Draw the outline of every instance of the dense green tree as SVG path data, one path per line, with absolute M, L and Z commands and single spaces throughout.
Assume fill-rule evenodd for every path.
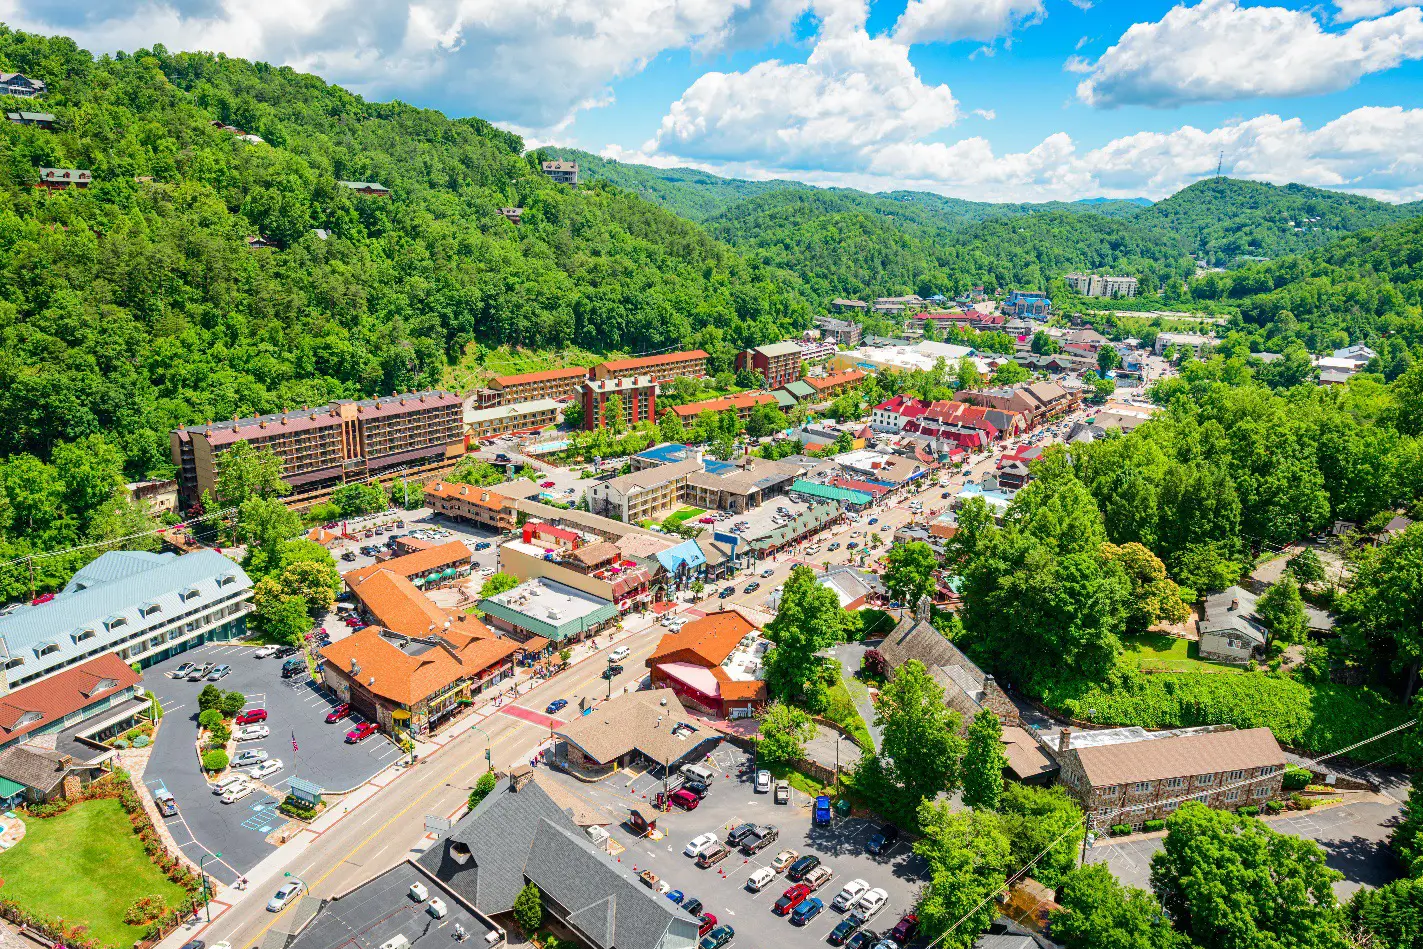
M 1357 648 L 1375 657 L 1376 663 L 1409 669 L 1405 695 L 1412 695 L 1423 653 L 1423 523 L 1416 523 L 1378 547 L 1360 552 L 1342 604 L 1344 634 Z
M 818 652 L 843 640 L 845 617 L 834 591 L 819 584 L 815 572 L 803 564 L 793 568 L 784 585 L 776 616 L 766 627 L 766 633 L 776 645 L 765 656 L 765 678 L 771 694 L 791 702 L 807 693 L 811 686 L 826 674 L 827 664 Z
M 772 404 L 764 404 L 755 407 L 747 420 L 746 429 L 747 435 L 753 438 L 761 438 L 783 430 L 788 426 L 788 422 L 783 412 Z
M 1374 949 L 1423 949 L 1423 878 L 1415 877 L 1394 881 L 1376 889 L 1365 887 L 1356 892 L 1347 907 L 1350 920 L 1357 935 L 1357 945 L 1366 945 Z
M 991 379 L 992 385 L 999 386 L 1015 385 L 1031 379 L 1031 373 L 1025 368 L 1016 362 L 1010 360 L 1003 363 L 993 372 Z
M 245 565 L 260 575 L 279 568 L 281 546 L 301 531 L 301 519 L 279 501 L 254 496 L 242 503 L 235 520 L 234 533 L 237 542 L 248 547 Z
M 1013 871 L 1017 872 L 1036 859 L 1030 874 L 1045 886 L 1056 887 L 1075 866 L 1084 831 L 1082 811 L 1062 786 L 1044 788 L 1013 782 L 1006 785 L 999 806 L 1004 830 L 1010 841 Z
M 1097 365 L 1099 370 L 1104 373 L 1110 372 L 1121 366 L 1121 357 L 1117 350 L 1112 346 L 1104 346 L 1097 352 Z
M 1128 543 L 1122 546 L 1104 545 L 1103 554 L 1107 560 L 1120 566 L 1131 586 L 1126 613 L 1126 629 L 1132 632 L 1141 632 L 1159 623 L 1172 624 L 1183 622 L 1189 616 L 1189 609 L 1180 597 L 1179 587 L 1167 577 L 1165 567 L 1159 558 L 1140 543 Z
M 1307 621 L 1298 585 L 1292 576 L 1287 573 L 1257 599 L 1256 614 L 1273 639 L 1285 643 L 1303 642 L 1307 632 Z
M 348 484 L 334 490 L 331 495 L 331 503 L 335 504 L 343 517 L 352 517 L 384 511 L 390 506 L 390 501 L 383 487 L 377 482 L 369 482 Z
M 1121 884 L 1106 865 L 1098 863 L 1084 866 L 1066 874 L 1056 899 L 1062 908 L 1052 913 L 1050 923 L 1054 939 L 1068 949 L 1190 949 L 1190 940 L 1172 929 L 1159 904 L 1151 893 Z
M 780 702 L 773 702 L 762 715 L 756 749 L 757 761 L 772 765 L 786 764 L 804 757 L 804 744 L 815 736 L 816 727 L 807 712 Z
M 481 599 L 493 597 L 517 587 L 522 581 L 513 575 L 502 572 L 494 572 L 483 581 L 478 594 Z
M 1290 558 L 1286 566 L 1286 571 L 1302 586 L 1323 582 L 1326 578 L 1323 562 L 1313 548 L 1306 547 L 1297 554 Z
M 1003 748 L 1002 727 L 997 715 L 984 707 L 975 715 L 968 727 L 966 747 L 961 766 L 964 803 L 969 807 L 997 809 L 1004 790 L 1004 770 L 1008 765 L 1007 756 Z
M 543 910 L 541 892 L 535 884 L 531 882 L 523 887 L 515 899 L 512 910 L 514 920 L 527 936 L 531 936 L 538 930 L 543 918 Z
M 494 790 L 497 784 L 497 779 L 493 770 L 486 770 L 481 774 L 472 788 L 467 799 L 467 810 L 472 811 Z
M 882 579 L 894 600 L 913 608 L 923 596 L 932 596 L 937 586 L 938 557 L 927 543 L 915 541 L 903 544 L 894 544 L 887 556 L 887 563 Z
M 290 487 L 282 479 L 282 461 L 268 449 L 257 450 L 243 440 L 222 453 L 216 485 L 217 499 L 230 506 L 239 508 L 247 501 L 254 498 L 266 499 L 289 493 Z
M 876 724 L 881 728 L 880 752 L 877 758 L 879 803 L 886 814 L 903 821 L 912 821 L 921 803 L 958 787 L 961 779 L 960 763 L 966 746 L 959 734 L 960 717 L 945 705 L 943 690 L 918 660 L 910 660 L 902 665 L 874 699 Z
M 1408 797 L 1401 814 L 1389 837 L 1390 846 L 1409 874 L 1415 877 L 1423 877 L 1423 784 L 1416 783 L 1410 786 Z
M 1036 331 L 1031 339 L 1030 348 L 1032 353 L 1040 355 L 1050 355 L 1062 352 L 1062 347 L 1056 339 L 1042 331 Z
M 1168 831 L 1163 850 L 1152 858 L 1151 885 L 1177 929 L 1203 949 L 1314 947 L 1348 947 L 1342 910 L 1330 887 L 1342 874 L 1326 866 L 1322 849 L 1311 840 L 1277 832 L 1261 821 L 1188 802 L 1167 820 Z
M 1004 888 L 1009 860 L 1009 844 L 996 813 L 986 810 L 953 811 L 946 802 L 925 801 L 920 805 L 918 822 L 923 835 L 914 845 L 914 852 L 925 861 L 927 881 L 916 908 L 920 936 L 950 949 L 969 949 L 995 919 L 999 908 L 993 897 Z

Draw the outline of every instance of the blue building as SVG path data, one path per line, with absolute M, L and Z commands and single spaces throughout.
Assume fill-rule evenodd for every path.
M 209 641 L 235 639 L 246 635 L 246 614 L 251 611 L 252 582 L 236 563 L 213 551 L 203 550 L 182 555 L 127 551 L 108 551 L 77 572 L 59 594 L 45 604 L 22 606 L 0 619 L 0 695 L 106 653 L 116 653 L 124 662 L 145 667 Z
M 1051 312 L 1051 301 L 1045 293 L 1033 291 L 1022 291 L 1014 290 L 1009 293 L 1005 306 L 1005 310 L 1012 315 L 1021 318 L 1028 318 L 1047 319 Z

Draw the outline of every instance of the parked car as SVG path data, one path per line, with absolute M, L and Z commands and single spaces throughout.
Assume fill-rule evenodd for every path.
M 876 887 L 871 889 L 861 896 L 852 906 L 850 912 L 863 924 L 873 918 L 884 906 L 888 900 L 888 893 L 881 888 Z
M 721 949 L 734 939 L 734 929 L 728 925 L 719 925 L 712 929 L 699 943 L 699 949 Z
M 810 897 L 797 904 L 791 915 L 792 925 L 805 926 L 823 910 L 823 903 L 819 898 Z
M 262 722 L 267 720 L 268 714 L 266 710 L 261 708 L 256 708 L 243 711 L 236 716 L 235 723 L 240 726 Z
M 758 581 L 753 580 L 746 585 L 743 589 L 743 594 L 750 594 L 756 592 L 761 587 Z
M 718 599 L 724 599 L 735 594 L 735 590 L 734 586 L 726 586 L 718 594 Z
M 682 788 L 696 795 L 700 799 L 705 799 L 710 789 L 709 785 L 699 781 L 689 781 L 682 785 Z
M 568 705 L 568 701 L 562 697 L 551 702 L 546 708 L 546 714 L 552 715 L 563 709 Z
M 742 840 L 742 849 L 745 854 L 750 855 L 760 852 L 778 839 L 778 829 L 773 825 L 766 824 L 758 827 L 756 831 Z
M 825 795 L 819 795 L 815 800 L 813 816 L 813 822 L 817 825 L 829 824 L 831 820 L 831 807 L 829 797 Z
M 271 657 L 280 649 L 280 645 L 270 644 L 261 647 L 254 651 L 254 657 L 259 659 Z
M 830 544 L 828 548 L 828 552 L 833 552 L 839 550 L 841 545 L 838 541 Z
M 848 909 L 855 901 L 869 889 L 867 882 L 857 878 L 846 883 L 832 901 L 832 908 L 841 911 Z
M 688 843 L 684 849 L 684 855 L 695 858 L 699 856 L 707 849 L 719 841 L 716 835 L 708 832 L 699 835 L 693 838 Z
M 833 879 L 834 873 L 827 867 L 823 865 L 814 868 L 807 873 L 802 882 L 809 886 L 814 890 L 818 890 L 828 884 Z
M 791 789 L 789 784 L 785 783 L 778 783 L 775 789 L 774 802 L 779 805 L 784 805 L 789 803 Z
M 676 791 L 670 796 L 671 803 L 687 811 L 695 810 L 700 803 L 700 799 L 695 795 L 683 788 Z
M 760 576 L 763 578 L 768 578 L 774 575 L 774 568 L 768 567 L 761 572 Z
M 827 942 L 833 946 L 841 946 L 858 928 L 858 923 L 851 917 L 845 917 L 836 925 L 827 938 Z
M 918 922 L 917 915 L 912 913 L 904 915 L 887 936 L 892 939 L 902 947 L 908 945 L 917 931 Z
M 861 928 L 855 931 L 846 942 L 846 949 L 871 949 L 880 938 L 873 930 Z
M 184 662 L 169 674 L 171 678 L 178 679 L 186 678 L 195 668 L 195 664 L 191 662 Z
M 708 913 L 703 913 L 700 917 L 698 933 L 698 937 L 705 937 L 717 924 L 717 918 L 714 914 Z
M 325 718 L 326 724 L 332 724 L 338 722 L 350 714 L 350 703 L 342 702 L 333 707 Z
M 795 882 L 800 882 L 814 869 L 820 865 L 820 858 L 810 853 L 799 858 L 787 870 L 787 878 Z
M 609 658 L 615 662 L 620 662 L 625 659 L 630 655 L 630 649 L 625 646 L 620 646 L 609 652 Z
M 726 846 L 719 844 L 698 857 L 696 863 L 698 867 L 705 869 L 709 868 L 722 861 L 729 855 L 729 851 Z
M 375 734 L 378 730 L 378 726 L 370 722 L 363 722 L 346 733 L 345 738 L 345 742 L 349 744 L 356 744 Z
M 726 840 L 728 845 L 734 847 L 738 846 L 742 843 L 744 839 L 756 832 L 757 828 L 755 823 L 747 822 L 734 827 L 728 834 Z
M 235 783 L 226 789 L 222 794 L 220 798 L 223 804 L 231 804 L 249 795 L 253 789 L 252 785 L 244 781 Z
M 900 832 L 896 826 L 887 823 L 880 826 L 867 842 L 866 847 L 867 852 L 873 855 L 879 855 L 891 849 L 897 840 Z
M 262 762 L 249 770 L 249 773 L 253 779 L 260 779 L 283 769 L 283 762 L 279 759 L 269 759 Z
M 759 892 L 775 878 L 775 871 L 768 867 L 762 867 L 752 872 L 747 881 L 745 888 L 752 892 Z
M 856 541 L 850 541 L 846 546 L 846 550 L 853 550 L 857 549 L 861 545 Z
M 285 679 L 294 677 L 309 672 L 305 660 L 300 657 L 292 657 L 285 660 L 281 669 L 281 677 Z
M 789 914 L 801 902 L 810 896 L 810 889 L 802 884 L 797 884 L 788 888 L 773 906 L 773 912 L 777 915 L 784 916 Z
M 770 867 L 773 871 L 778 872 L 785 870 L 798 856 L 798 852 L 792 849 L 786 849 L 781 851 L 775 856 L 771 862 Z
M 872 517 L 866 522 L 870 525 L 874 525 L 878 523 L 878 517 Z
M 682 890 L 672 890 L 665 894 L 666 898 L 675 904 L 680 905 L 686 897 Z
M 769 793 L 771 789 L 772 777 L 769 770 L 762 769 L 757 772 L 755 780 L 755 793 Z
M 186 677 L 187 681 L 195 682 L 203 680 L 214 667 L 213 663 L 208 663 L 201 666 L 195 666 Z
M 476 543 L 474 549 L 477 552 L 488 549 L 492 546 L 490 542 L 486 541 L 481 541 Z
M 279 912 L 284 908 L 305 890 L 305 885 L 302 881 L 294 879 L 286 882 L 280 887 L 269 901 L 266 908 L 270 912 Z
M 703 909 L 703 904 L 699 899 L 692 897 L 688 897 L 682 901 L 681 905 L 683 910 L 693 917 L 700 917 Z
M 258 740 L 267 738 L 270 733 L 269 728 L 265 725 L 258 724 L 242 727 L 235 734 L 235 740 L 240 741 Z
M 237 752 L 231 762 L 232 767 L 242 767 L 258 763 L 267 760 L 269 756 L 268 752 L 262 749 L 244 749 Z

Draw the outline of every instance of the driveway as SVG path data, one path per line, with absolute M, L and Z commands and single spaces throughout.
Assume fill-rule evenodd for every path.
M 212 873 L 227 883 L 249 870 L 275 848 L 265 839 L 286 821 L 275 812 L 292 777 L 299 776 L 333 792 L 356 788 L 397 758 L 399 749 L 382 735 L 373 736 L 357 746 L 344 744 L 344 735 L 357 721 L 352 718 L 328 726 L 324 720 L 332 704 L 309 677 L 280 679 L 280 659 L 255 660 L 252 647 L 214 642 L 144 670 L 144 686 L 156 694 L 165 712 L 143 777 L 150 790 L 165 788 L 177 797 L 180 813 L 167 821 L 176 841 L 195 861 L 202 853 L 223 854 Z M 266 739 L 239 743 L 236 749 L 256 748 L 283 762 L 283 769 L 262 779 L 261 789 L 234 804 L 223 805 L 199 768 L 195 744 L 198 694 L 206 683 L 172 679 L 167 674 L 183 662 L 229 663 L 233 672 L 215 684 L 225 691 L 239 691 L 248 697 L 247 708 L 266 708 L 271 735 Z
M 1396 861 L 1385 844 L 1399 810 L 1398 806 L 1377 801 L 1364 801 L 1266 821 L 1273 829 L 1316 841 L 1325 850 L 1327 865 L 1343 873 L 1345 877 L 1334 885 L 1335 894 L 1344 900 L 1363 886 L 1377 887 L 1396 879 L 1399 875 Z M 1150 887 L 1150 858 L 1164 846 L 1162 837 L 1119 843 L 1100 841 L 1087 853 L 1087 863 L 1107 863 L 1113 873 L 1125 883 L 1144 888 Z

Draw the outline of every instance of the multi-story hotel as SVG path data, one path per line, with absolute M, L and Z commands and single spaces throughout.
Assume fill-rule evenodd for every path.
M 588 371 L 584 367 L 572 366 L 559 369 L 496 377 L 489 382 L 486 388 L 479 390 L 476 394 L 478 408 L 487 408 L 514 403 L 546 399 L 560 400 L 572 398 L 577 392 L 580 385 L 588 376 Z
M 735 367 L 739 370 L 749 368 L 762 376 L 768 389 L 784 385 L 799 378 L 801 367 L 801 349 L 798 343 L 790 341 L 755 347 L 737 354 Z
M 579 389 L 584 415 L 583 429 L 591 431 L 606 426 L 605 407 L 608 400 L 615 395 L 622 400 L 624 421 L 629 428 L 641 422 L 655 420 L 655 402 L 659 386 L 651 376 L 584 380 Z
M 748 393 L 724 398 L 701 401 L 672 407 L 670 411 L 676 413 L 685 423 L 694 422 L 702 412 L 720 413 L 726 411 L 736 411 L 739 422 L 746 423 L 755 407 L 763 404 L 778 405 L 776 398 L 768 393 Z
M 589 377 L 597 380 L 644 375 L 649 375 L 659 384 L 680 376 L 703 378 L 707 375 L 706 365 L 709 354 L 701 350 L 691 350 L 645 357 L 608 361 L 595 366 L 589 371 Z
M 681 505 L 689 477 L 703 470 L 702 462 L 694 458 L 631 473 L 607 480 L 593 482 L 588 489 L 589 509 L 593 513 L 630 523 L 636 523 Z
M 508 499 L 496 492 L 484 487 L 447 481 L 436 481 L 424 486 L 425 503 L 435 512 L 451 518 L 476 524 L 499 531 L 512 530 L 515 525 L 516 514 Z
M 478 409 L 470 408 L 467 399 L 464 415 L 467 435 L 473 439 L 483 439 L 505 434 L 537 431 L 557 423 L 560 404 L 550 399 L 539 399 L 534 401 L 505 404 L 489 408 Z
M 171 458 L 179 470 L 179 496 L 184 509 L 198 502 L 205 491 L 216 495 L 223 453 L 240 442 L 274 453 L 282 462 L 282 478 L 300 494 L 402 468 L 416 468 L 464 453 L 463 404 L 459 396 L 448 392 L 431 391 L 367 400 L 340 400 L 325 407 L 187 427 L 170 433 Z

